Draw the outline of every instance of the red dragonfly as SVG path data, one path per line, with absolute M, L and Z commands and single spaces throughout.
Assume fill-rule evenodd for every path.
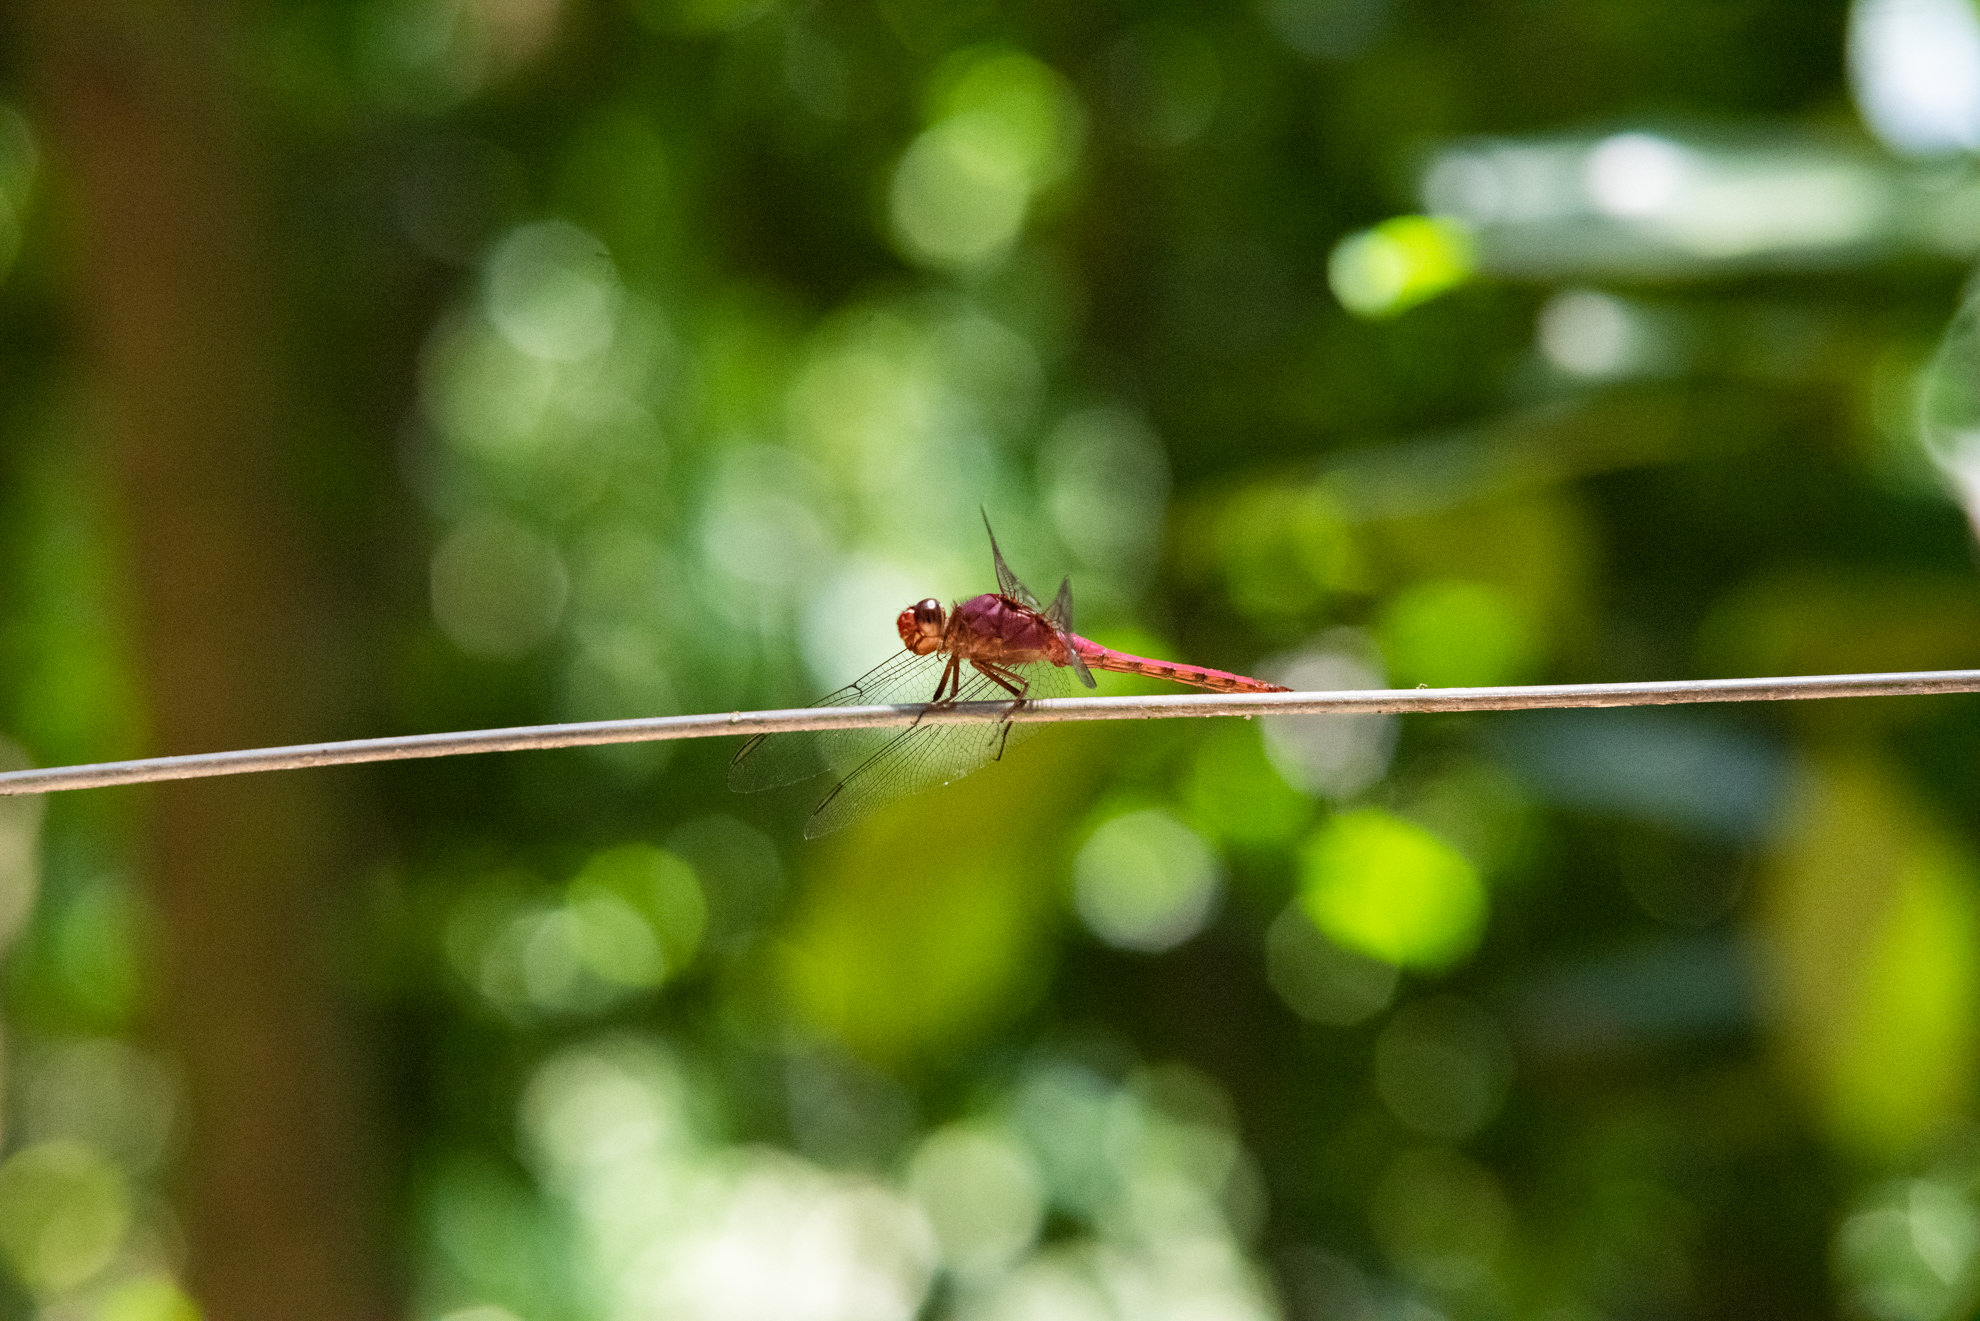
M 1091 669 L 1150 676 L 1222 692 L 1279 692 L 1286 687 L 1218 670 L 1138 657 L 1104 647 L 1073 632 L 1070 579 L 1064 580 L 1050 607 L 1043 607 L 1012 572 L 989 532 L 999 590 L 944 608 L 937 599 L 927 598 L 900 612 L 896 625 L 906 650 L 813 705 L 823 708 L 921 703 L 942 707 L 961 702 L 1010 700 L 1012 713 L 1026 700 L 1067 694 L 1072 675 L 1088 688 L 1096 686 Z M 745 743 L 730 764 L 728 782 L 735 791 L 752 792 L 792 784 L 832 769 L 843 776 L 806 822 L 803 835 L 811 839 L 840 828 L 894 799 L 960 778 L 1002 754 L 1036 725 L 1011 722 L 1006 719 L 986 724 L 915 724 L 903 729 L 844 730 L 755 736 Z

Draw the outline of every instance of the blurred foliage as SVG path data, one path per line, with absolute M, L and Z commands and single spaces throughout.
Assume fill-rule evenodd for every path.
M 289 354 L 306 389 L 287 461 L 364 605 L 362 726 L 321 737 L 796 705 L 888 656 L 902 605 L 991 586 L 980 505 L 1033 585 L 1073 575 L 1081 632 L 1120 647 L 1326 689 L 1943 668 L 1980 665 L 1980 330 L 1959 294 L 1980 237 L 1980 19 L 1965 0 L 1636 4 L 1301 0 L 1195 6 L 806 5 L 775 0 L 313 0 L 240 7 L 230 39 L 264 168 Z M 994 767 L 809 846 L 797 832 L 823 786 L 739 800 L 722 787 L 727 746 L 670 744 L 394 765 L 349 782 L 365 803 L 345 961 L 371 1031 L 387 1197 L 378 1228 L 418 1321 L 1244 1318 L 1966 1317 L 1980 1304 L 1980 705 L 1922 698 L 1671 712 L 1187 722 L 1051 730 Z M 0 815 L 0 929 L 11 932 L 0 1313 L 131 1321 L 193 1318 L 162 1193 L 180 1140 L 175 1066 L 157 1042 L 128 803 L 82 795 Z M 78 366 L 73 196 L 24 74 L 0 96 L 0 728 L 38 763 L 119 758 L 142 746 L 125 549 L 92 441 L 102 424 Z

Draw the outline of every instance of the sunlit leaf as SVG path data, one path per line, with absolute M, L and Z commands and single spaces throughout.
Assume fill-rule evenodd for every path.
M 1323 933 L 1344 947 L 1400 966 L 1442 968 L 1469 955 L 1480 937 L 1487 912 L 1486 893 L 1473 865 L 1451 846 L 1419 825 L 1373 807 L 1346 812 L 1321 827 L 1307 842 L 1301 854 L 1302 901 L 1306 911 Z
M 1915 1150 L 1962 1114 L 1973 1093 L 1976 1042 L 1980 1040 L 1980 876 L 1968 851 L 1889 767 L 1872 758 L 1833 756 L 1810 765 L 1785 814 L 1769 862 L 1762 931 L 1769 971 L 1768 997 L 1782 1046 L 1831 1135 L 1849 1149 L 1891 1158 Z

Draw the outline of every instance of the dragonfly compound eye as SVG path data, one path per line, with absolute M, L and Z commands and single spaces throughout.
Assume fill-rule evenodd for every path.
M 944 611 L 939 601 L 930 597 L 901 612 L 897 620 L 897 629 L 904 644 L 908 650 L 918 655 L 927 655 L 940 649 L 945 625 Z

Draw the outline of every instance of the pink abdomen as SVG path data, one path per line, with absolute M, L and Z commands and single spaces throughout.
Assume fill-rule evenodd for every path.
M 1103 647 L 1084 638 L 1074 637 L 1073 644 L 1088 668 L 1155 677 L 1220 692 L 1283 692 L 1291 690 L 1283 686 L 1223 671 L 1136 656 Z

